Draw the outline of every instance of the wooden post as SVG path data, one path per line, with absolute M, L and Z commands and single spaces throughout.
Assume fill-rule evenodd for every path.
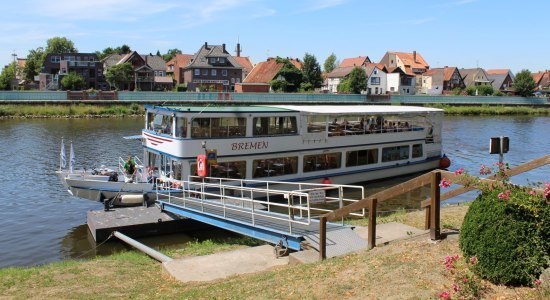
M 326 227 L 327 219 L 325 216 L 321 216 L 320 219 L 320 229 L 319 248 L 319 252 L 320 260 L 322 260 L 326 259 Z
M 370 200 L 368 204 L 368 250 L 373 249 L 376 245 L 376 215 L 377 199 L 375 198 L 371 198 L 373 199 L 368 199 Z
M 424 229 L 426 230 L 430 229 L 430 225 L 431 211 L 431 206 L 429 205 L 425 207 L 425 224 Z
M 439 171 L 435 171 L 432 173 L 431 192 L 430 215 L 430 236 L 432 240 L 436 240 L 440 239 L 440 186 L 439 186 L 441 179 L 441 174 Z

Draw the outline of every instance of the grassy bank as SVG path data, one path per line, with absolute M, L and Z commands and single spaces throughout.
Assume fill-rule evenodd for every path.
M 455 106 L 440 104 L 436 104 L 432 105 L 426 105 L 430 107 L 444 109 L 446 115 L 550 115 L 550 108 L 546 107 L 537 108 L 535 107 L 513 106 L 489 106 L 485 105 L 481 106 Z
M 235 276 L 215 282 L 183 284 L 173 280 L 162 273 L 160 264 L 140 253 L 128 252 L 86 261 L 68 261 L 28 268 L 8 268 L 0 270 L 0 297 L 27 298 L 35 297 L 46 298 L 84 298 L 96 299 L 114 297 L 154 299 L 159 298 L 221 298 L 240 299 L 245 298 L 268 299 L 291 298 L 295 299 L 308 298 L 334 299 L 345 298 L 409 298 L 430 299 L 437 298 L 437 294 L 450 286 L 451 282 L 442 263 L 445 256 L 459 253 L 457 237 L 451 234 L 445 240 L 435 243 L 424 237 L 398 242 L 371 250 L 312 264 L 288 266 L 257 274 Z M 200 255 L 229 250 L 255 244 L 248 239 L 237 239 L 232 242 L 209 241 L 192 244 L 188 248 L 167 254 L 180 257 L 191 255 Z M 533 288 L 509 288 L 487 284 L 483 298 L 533 298 L 537 295 Z M 451 228 L 460 228 L 467 206 L 442 208 L 442 223 Z M 381 221 L 399 221 L 413 226 L 423 223 L 423 212 L 412 212 L 381 218 Z M 359 223 L 363 220 L 354 220 Z
M 116 117 L 134 115 L 143 115 L 144 111 L 143 106 L 138 104 L 122 105 L 92 105 L 83 103 L 74 105 L 38 105 L 22 104 L 0 105 L 0 118 L 23 118 L 38 117 L 63 118 L 67 117 L 71 118 L 80 117 Z M 460 106 L 440 105 L 436 104 L 429 107 L 444 109 L 446 115 L 550 115 L 550 108 L 540 108 L 516 106 Z
M 111 116 L 116 117 L 134 115 L 143 115 L 144 111 L 143 106 L 137 104 L 125 105 L 91 105 L 87 104 L 67 105 L 15 105 L 0 105 L 0 117 L 27 117 L 25 118 L 34 117 L 106 117 Z

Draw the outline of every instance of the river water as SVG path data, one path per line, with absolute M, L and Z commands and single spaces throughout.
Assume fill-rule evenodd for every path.
M 85 225 L 87 211 L 102 209 L 102 204 L 73 197 L 68 194 L 53 173 L 59 166 L 59 149 L 61 136 L 65 139 L 67 154 L 71 140 L 75 148 L 78 166 L 94 167 L 102 165 L 115 166 L 117 158 L 131 153 L 142 156 L 140 142 L 123 140 L 122 136 L 139 134 L 144 122 L 142 118 L 121 118 L 117 119 L 54 119 L 0 120 L 0 180 L 1 184 L 0 197 L 0 267 L 36 265 L 71 258 L 87 258 L 125 249 L 120 243 L 111 242 L 96 248 Z M 509 116 L 503 117 L 448 117 L 444 120 L 444 151 L 452 160 L 451 171 L 462 167 L 476 175 L 482 163 L 491 164 L 498 161 L 498 156 L 488 154 L 488 141 L 491 136 L 510 136 L 510 151 L 504 158 L 513 166 L 550 153 L 550 117 Z M 226 234 L 220 230 L 141 239 L 148 245 L 156 247 L 180 247 L 188 241 L 220 237 Z M 424 189 L 403 196 L 387 203 L 381 210 L 393 210 L 399 208 L 417 208 L 421 197 L 429 193 Z M 513 183 L 525 184 L 529 182 L 550 181 L 550 167 L 546 166 L 512 178 Z M 373 193 L 408 178 L 400 178 L 392 180 L 367 184 L 367 193 Z M 449 201 L 453 202 L 471 200 L 476 194 L 469 194 Z

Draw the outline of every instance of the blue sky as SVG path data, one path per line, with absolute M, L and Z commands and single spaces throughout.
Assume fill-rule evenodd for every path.
M 125 44 L 142 54 L 162 52 L 175 47 L 191 55 L 206 41 L 211 44 L 226 43 L 229 50 L 234 50 L 238 38 L 243 48 L 242 56 L 249 56 L 254 64 L 271 56 L 302 57 L 307 52 L 315 55 L 321 64 L 333 51 L 339 59 L 366 55 L 377 63 L 387 51 L 420 52 L 431 67 L 446 66 L 496 68 L 509 68 L 516 72 L 524 68 L 534 71 L 550 69 L 550 0 L 448 0 L 430 1 L 315 0 L 274 1 L 252 0 L 45 0 L 20 0 L 2 2 L 3 15 L 0 21 L 0 67 L 10 62 L 14 52 L 20 57 L 26 57 L 29 50 L 45 45 L 48 38 L 62 35 L 73 41 L 80 52 L 91 52 Z

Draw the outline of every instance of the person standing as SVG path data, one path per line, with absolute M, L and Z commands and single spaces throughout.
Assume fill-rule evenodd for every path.
M 132 182 L 135 180 L 135 176 L 137 172 L 136 164 L 134 160 L 131 155 L 129 155 L 127 160 L 123 166 L 126 173 L 125 176 L 125 182 Z

